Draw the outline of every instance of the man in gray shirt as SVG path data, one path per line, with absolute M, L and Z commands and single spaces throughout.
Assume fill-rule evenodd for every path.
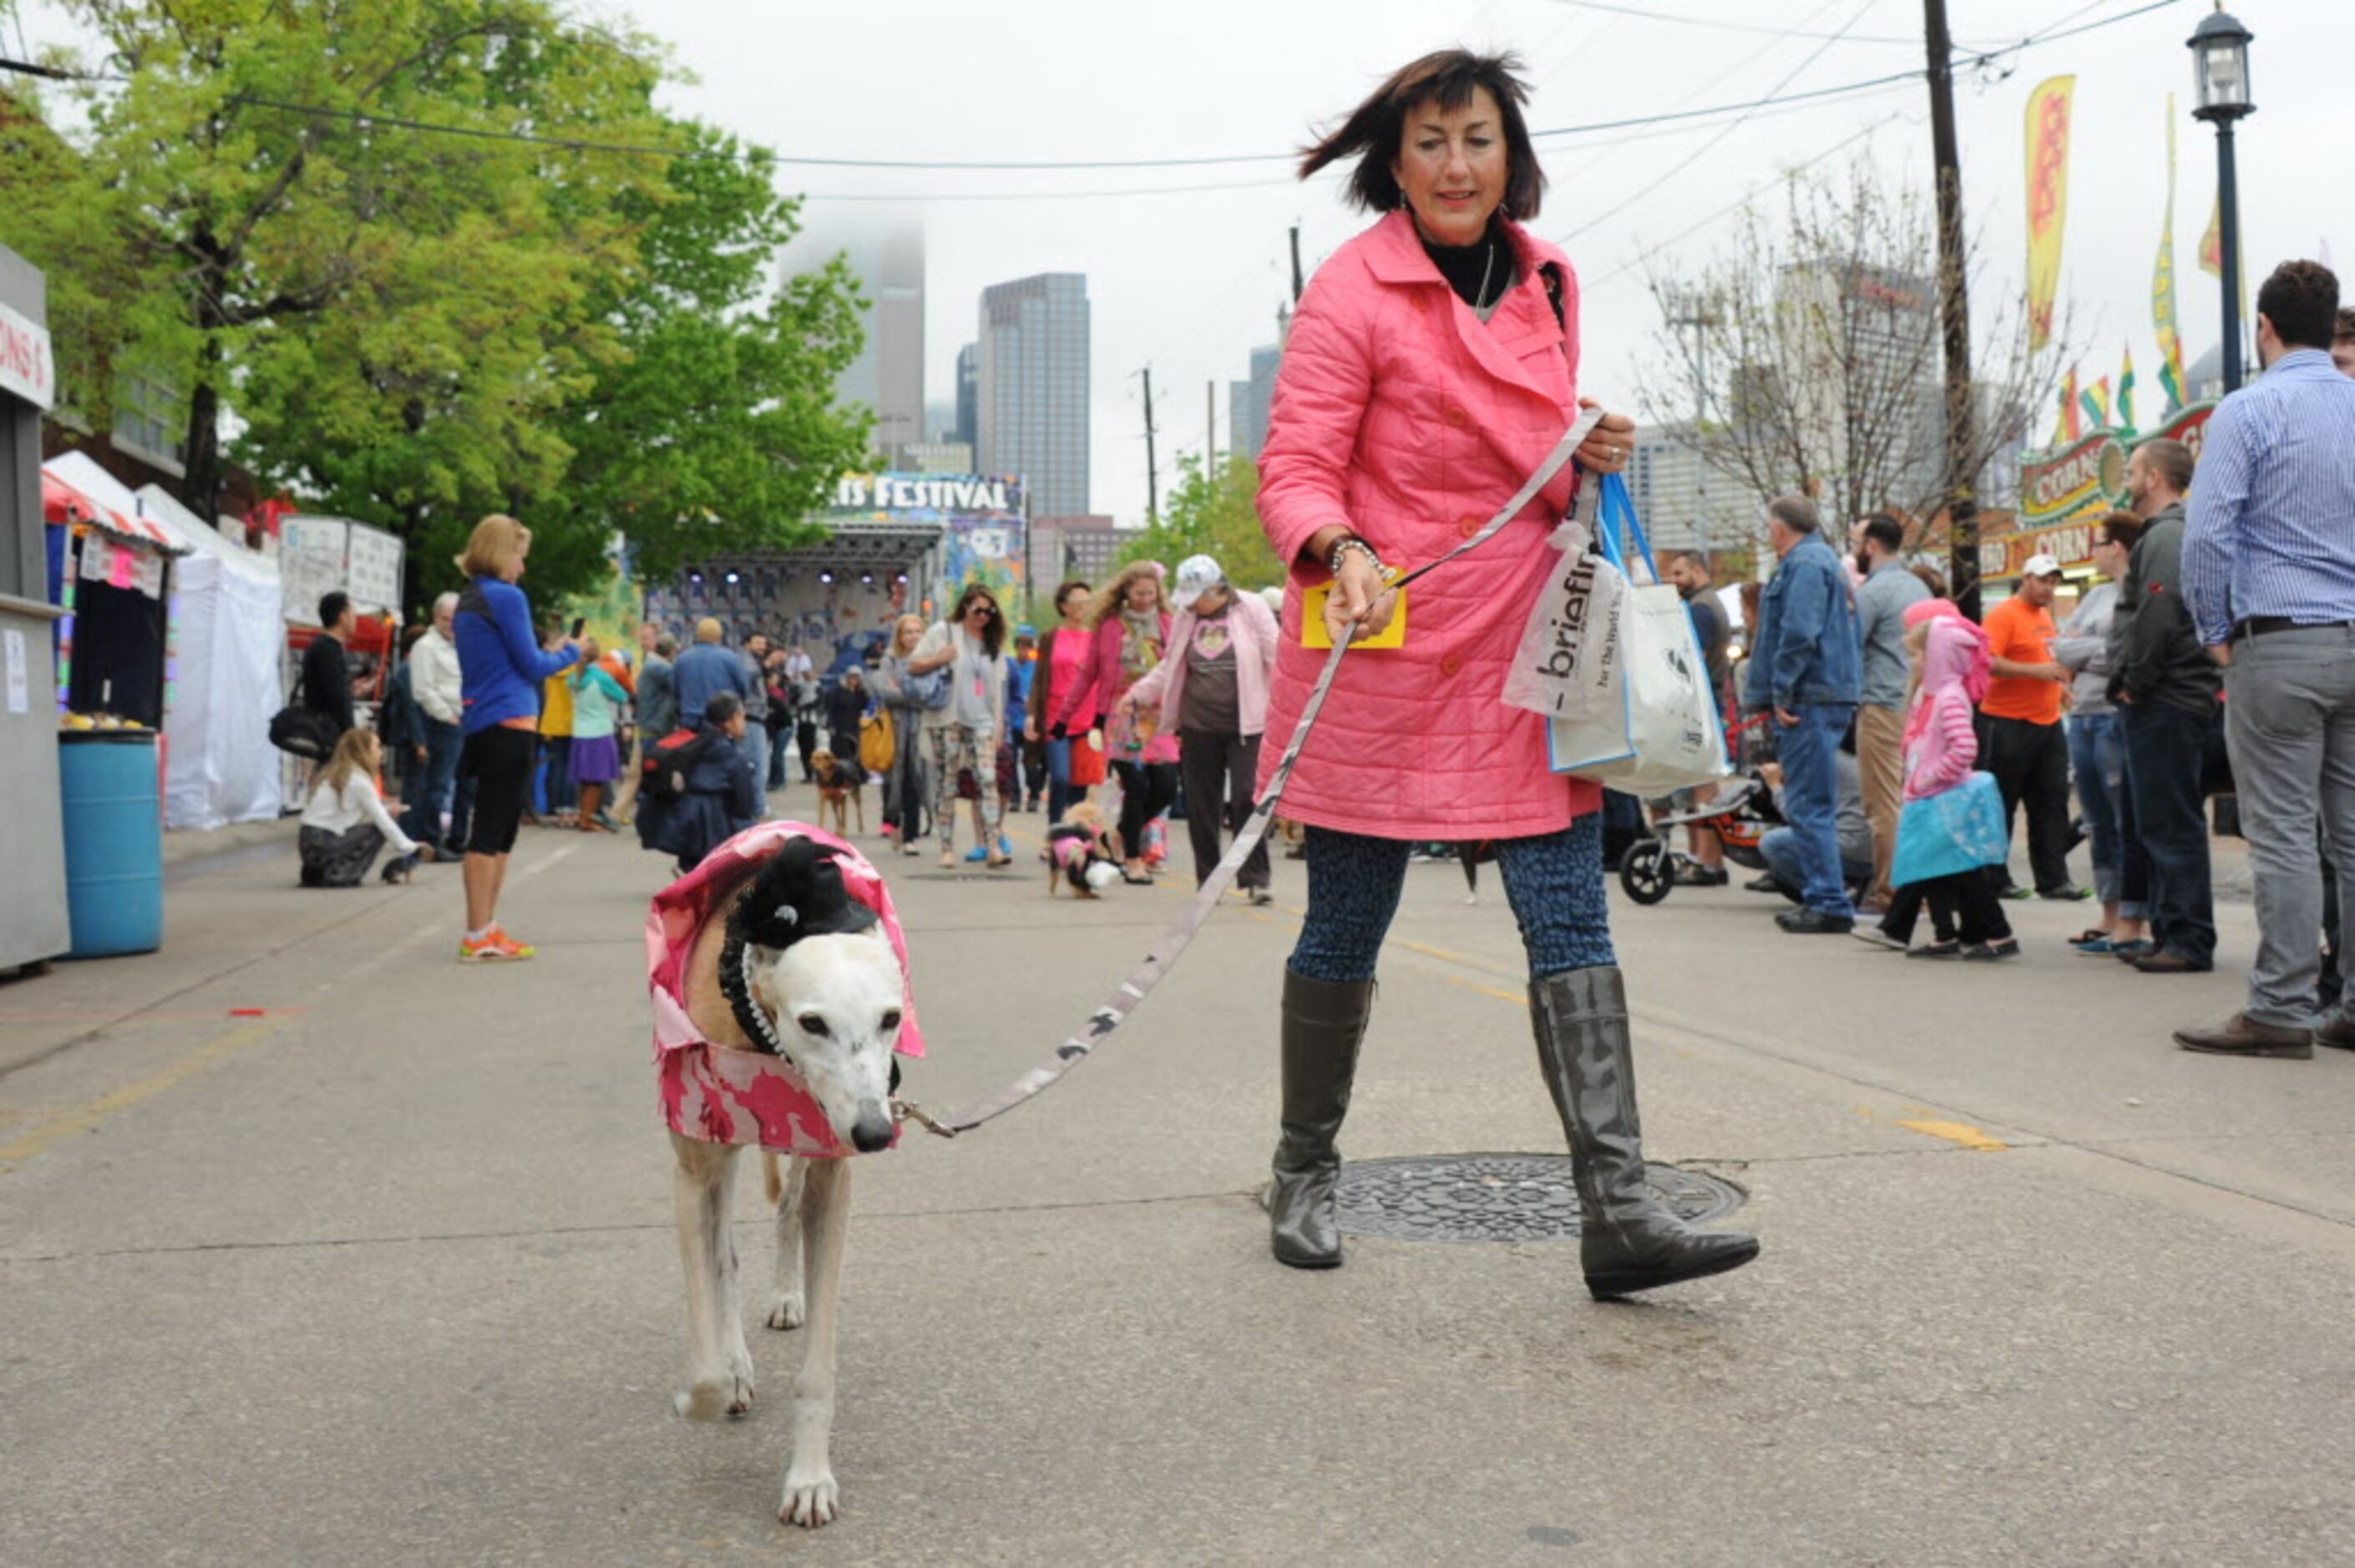
M 1857 717 L 1856 753 L 1864 813 L 1870 828 L 1872 873 L 1860 908 L 1870 915 L 1886 913 L 1891 892 L 1888 881 L 1902 801 L 1903 771 L 1902 739 L 1909 669 L 1902 619 L 1907 607 L 1930 598 L 1927 587 L 1902 564 L 1903 527 L 1894 516 L 1875 512 L 1853 530 L 1858 563 L 1866 577 L 1855 593 L 1862 651 L 1862 694 Z

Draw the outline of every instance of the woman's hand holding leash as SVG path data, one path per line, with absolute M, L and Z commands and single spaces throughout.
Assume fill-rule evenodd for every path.
M 1341 553 L 1333 591 L 1327 599 L 1324 613 L 1327 630 L 1334 644 L 1361 641 L 1385 630 L 1396 610 L 1397 594 L 1371 553 L 1364 549 L 1350 549 Z

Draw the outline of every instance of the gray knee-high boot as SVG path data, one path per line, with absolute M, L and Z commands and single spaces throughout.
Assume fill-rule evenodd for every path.
M 1570 1143 L 1582 1212 L 1582 1261 L 1586 1282 L 1596 1299 L 1608 1298 L 1738 1267 L 1758 1255 L 1759 1245 L 1750 1234 L 1698 1231 L 1669 1212 L 1646 1188 L 1624 982 L 1615 966 L 1575 969 L 1531 981 L 1531 1010 L 1540 1065 Z
M 1343 1261 L 1332 1200 L 1341 1167 L 1336 1139 L 1348 1106 L 1354 1073 L 1375 990 L 1372 981 L 1337 984 L 1306 979 L 1287 969 L 1284 978 L 1281 1032 L 1282 1075 L 1282 1136 L 1273 1158 L 1269 1201 L 1272 1251 L 1279 1261 L 1298 1268 L 1333 1268 Z

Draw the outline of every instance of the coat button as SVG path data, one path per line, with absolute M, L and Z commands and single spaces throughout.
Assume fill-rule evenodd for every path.
M 1470 539 L 1477 534 L 1480 526 L 1480 520 L 1475 516 L 1465 515 L 1458 520 L 1457 530 L 1461 537 Z
M 1459 406 L 1451 405 L 1445 409 L 1444 417 L 1446 423 L 1453 428 L 1461 429 L 1466 424 L 1466 416 L 1465 410 Z
M 1450 653 L 1444 656 L 1439 662 L 1439 667 L 1442 673 L 1451 677 L 1458 673 L 1462 666 L 1462 660 L 1457 654 Z
M 1430 308 L 1428 300 L 1423 292 L 1418 291 L 1411 296 L 1411 305 L 1419 313 L 1426 313 Z

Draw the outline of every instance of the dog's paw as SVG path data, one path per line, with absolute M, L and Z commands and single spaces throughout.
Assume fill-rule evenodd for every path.
M 809 1476 L 789 1471 L 779 1512 L 779 1521 L 811 1529 L 822 1526 L 836 1519 L 838 1507 L 837 1487 L 830 1469 Z
M 725 1416 L 741 1416 L 751 1411 L 755 1392 L 751 1377 L 732 1374 L 714 1381 L 697 1383 L 675 1395 L 675 1408 L 678 1414 L 690 1421 L 708 1422 Z
M 765 1319 L 766 1327 L 778 1330 L 792 1330 L 800 1328 L 805 1321 L 806 1312 L 804 1294 L 799 1291 L 777 1292 L 773 1298 Z

